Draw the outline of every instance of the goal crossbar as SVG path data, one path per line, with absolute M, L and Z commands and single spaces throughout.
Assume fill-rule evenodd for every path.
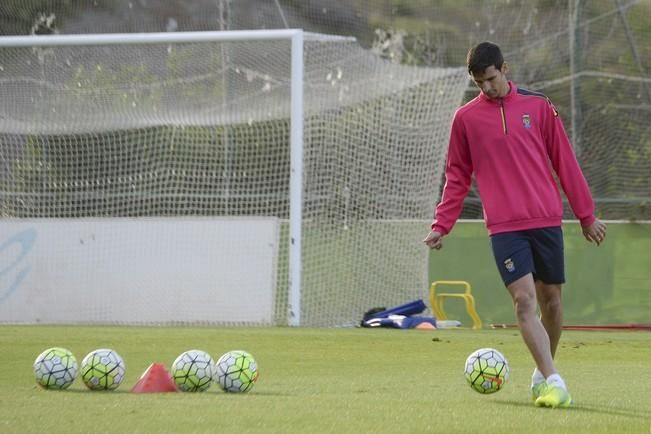
M 89 34 L 49 35 L 11 36 L 2 36 L 2 47 L 28 48 L 33 47 L 90 46 L 160 44 L 175 43 L 192 43 L 218 41 L 281 40 L 303 39 L 303 31 L 299 29 L 276 29 L 274 30 L 248 30 L 226 31 L 201 31 L 191 32 L 127 33 Z

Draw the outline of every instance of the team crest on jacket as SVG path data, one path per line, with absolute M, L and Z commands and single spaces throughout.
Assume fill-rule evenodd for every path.
M 522 115 L 522 123 L 523 127 L 528 129 L 531 128 L 531 120 L 530 115 L 525 113 L 525 114 Z

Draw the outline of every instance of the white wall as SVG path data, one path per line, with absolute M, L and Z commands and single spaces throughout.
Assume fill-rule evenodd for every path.
M 269 324 L 273 322 L 279 228 L 278 219 L 270 218 L 169 218 L 143 219 L 83 219 L 0 220 L 0 322 L 9 323 L 205 323 Z

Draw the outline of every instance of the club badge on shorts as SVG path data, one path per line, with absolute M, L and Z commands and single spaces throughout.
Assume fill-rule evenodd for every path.
M 507 271 L 511 273 L 515 271 L 515 266 L 511 258 L 509 258 L 504 261 L 504 264 Z

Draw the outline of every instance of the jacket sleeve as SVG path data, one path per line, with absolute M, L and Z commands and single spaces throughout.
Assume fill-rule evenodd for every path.
M 473 167 L 464 126 L 458 111 L 456 111 L 452 125 L 445 169 L 446 182 L 444 186 L 441 200 L 436 208 L 432 229 L 445 235 L 449 233 L 456 222 L 463 208 L 463 203 L 470 187 L 473 171 Z
M 545 126 L 543 133 L 546 142 L 547 150 L 552 166 L 558 177 L 562 188 L 567 197 L 574 215 L 579 219 L 582 227 L 586 227 L 592 224 L 595 219 L 594 215 L 595 207 L 589 187 L 580 167 L 559 115 L 549 99 L 545 108 Z

